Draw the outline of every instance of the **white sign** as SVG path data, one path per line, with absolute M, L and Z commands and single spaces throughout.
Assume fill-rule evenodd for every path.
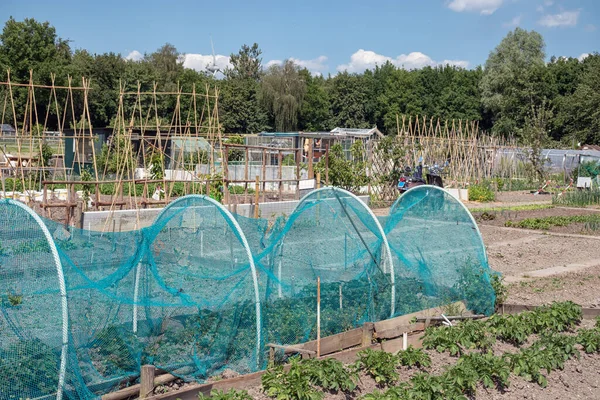
M 591 186 L 592 181 L 591 177 L 578 177 L 577 182 L 577 188 L 590 188 Z
M 314 189 L 315 187 L 315 179 L 309 179 L 307 180 L 300 180 L 299 183 L 299 189 L 301 190 L 310 189 Z

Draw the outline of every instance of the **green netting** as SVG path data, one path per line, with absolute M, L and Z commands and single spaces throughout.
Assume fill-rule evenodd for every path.
M 363 324 L 463 299 L 477 312 L 491 313 L 494 302 L 485 250 L 475 223 L 464 206 L 439 188 L 423 186 L 407 191 L 391 209 L 388 217 L 377 218 L 359 198 L 338 188 L 322 188 L 303 198 L 292 214 L 272 222 L 232 215 L 216 201 L 203 196 L 185 196 L 166 207 L 150 227 L 131 232 L 105 233 L 69 228 L 48 220 L 37 222 L 28 208 L 9 200 L 0 203 L 0 372 L 9 379 L 0 383 L 0 399 L 47 398 L 91 399 L 121 386 L 126 382 L 135 383 L 142 364 L 152 364 L 187 380 L 201 381 L 228 368 L 243 374 L 265 368 L 268 358 L 267 343 L 294 344 L 316 339 L 317 312 L 316 308 L 317 278 L 321 281 L 321 336 L 335 334 Z M 61 364 L 66 372 L 61 381 Z M 59 250 L 53 258 L 53 245 Z
M 463 204 L 446 191 L 435 186 L 423 185 L 409 190 L 393 204 L 384 222 L 386 235 L 392 250 L 397 277 L 399 283 L 396 309 L 398 313 L 403 314 L 465 299 L 468 308 L 477 313 L 490 314 L 494 311 L 495 295 L 490 283 L 490 271 L 483 241 L 478 228 L 472 216 Z

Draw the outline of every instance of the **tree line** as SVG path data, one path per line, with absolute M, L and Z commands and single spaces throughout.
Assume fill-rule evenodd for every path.
M 84 49 L 72 49 L 67 40 L 60 38 L 51 23 L 27 19 L 18 22 L 11 17 L 6 23 L 0 37 L 0 75 L 5 82 L 9 68 L 12 82 L 29 82 L 29 71 L 33 70 L 35 83 L 50 84 L 53 72 L 56 84 L 67 84 L 67 76 L 91 78 L 92 88 L 89 95 L 90 121 L 94 127 L 111 126 L 111 121 L 117 113 L 119 84 L 123 83 L 128 90 L 137 90 L 138 81 L 143 90 L 153 90 L 156 81 L 158 91 L 176 91 L 179 85 L 189 87 L 194 84 L 202 89 L 206 83 L 219 87 L 219 114 L 223 132 L 244 134 L 265 131 L 328 131 L 335 127 L 369 128 L 376 126 L 387 135 L 397 131 L 397 115 L 425 116 L 446 119 L 478 121 L 481 128 L 494 134 L 521 138 L 526 142 L 569 146 L 578 142 L 590 144 L 600 143 L 600 55 L 596 52 L 583 59 L 552 57 L 546 62 L 544 39 L 538 32 L 515 28 L 490 53 L 485 65 L 470 69 L 447 65 L 410 70 L 399 68 L 389 62 L 362 73 L 343 72 L 326 76 L 314 75 L 289 60 L 267 68 L 263 63 L 261 50 L 257 44 L 245 45 L 229 58 L 231 65 L 219 78 L 184 67 L 182 56 L 174 46 L 167 44 L 137 61 L 127 60 L 117 53 L 93 54 Z M 165 116 L 175 108 L 175 99 L 163 98 L 158 105 Z

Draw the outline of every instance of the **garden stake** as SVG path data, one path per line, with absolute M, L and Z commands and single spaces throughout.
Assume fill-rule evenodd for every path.
M 254 211 L 254 218 L 258 220 L 259 214 L 259 195 L 260 189 L 259 191 L 260 186 L 259 177 L 260 176 L 256 175 L 255 180 L 255 195 L 254 204 L 255 202 Z
M 320 341 L 321 337 L 320 324 L 320 277 L 318 277 L 317 280 L 317 358 L 320 357 L 321 344 Z

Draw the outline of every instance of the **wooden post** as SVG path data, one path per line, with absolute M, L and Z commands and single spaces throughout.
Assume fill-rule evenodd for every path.
M 262 175 L 263 185 L 262 189 L 263 197 L 263 202 L 265 202 L 266 186 L 266 155 L 267 157 L 266 149 L 263 149 L 262 166 Z
M 255 192 L 254 203 L 255 201 L 254 208 L 254 218 L 257 219 L 259 218 L 259 203 L 260 183 L 260 179 L 259 175 L 256 175 L 255 180 Z
M 328 187 L 329 183 L 329 176 L 328 172 L 329 162 L 329 142 L 326 146 L 325 163 L 325 183 Z
M 101 197 L 99 186 L 99 185 L 96 181 L 95 188 L 96 195 L 95 202 L 95 210 L 98 211 L 99 209 L 100 195 Z
M 139 398 L 144 399 L 151 396 L 153 394 L 154 388 L 155 367 L 152 365 L 143 365 L 141 368 L 140 385 L 140 389 Z
M 318 277 L 317 280 L 317 355 L 316 353 L 317 358 L 320 357 L 321 347 L 321 337 L 320 316 L 320 277 Z
M 47 187 L 46 183 L 44 183 L 43 188 L 43 197 L 42 204 L 45 206 L 47 203 Z M 42 207 L 43 215 L 43 217 L 47 217 L 47 209 L 46 207 Z M 6 194 L 6 192 L 4 188 L 3 187 L 3 192 L 5 196 Z M 4 182 L 4 176 L 3 179 L 3 184 Z
M 308 179 L 314 179 L 313 161 L 314 157 L 313 149 L 314 145 L 314 141 L 311 137 L 309 140 L 308 162 Z
M 301 171 L 300 166 L 302 154 L 301 150 L 298 149 L 296 152 L 296 196 L 299 201 L 300 197 L 300 192 L 299 185 L 301 178 Z
M 278 178 L 279 182 L 278 183 L 279 201 L 282 201 L 282 191 L 283 187 L 282 176 L 282 165 L 283 159 L 281 150 L 279 150 L 278 153 Z
M 229 204 L 229 200 L 228 179 L 228 148 L 225 144 L 224 149 L 225 150 L 222 163 L 223 163 L 223 204 Z
M 245 182 L 244 187 L 244 203 L 248 202 L 247 198 L 248 194 L 248 190 L 249 172 L 249 150 L 246 146 L 245 153 L 245 163 L 244 178 Z
M 374 323 L 370 322 L 365 322 L 362 327 L 362 339 L 361 346 L 364 347 L 370 346 L 372 342 L 372 340 L 374 329 Z
M 316 175 L 316 189 L 319 189 L 321 186 L 320 181 L 321 183 L 321 179 L 320 172 L 317 172 Z

